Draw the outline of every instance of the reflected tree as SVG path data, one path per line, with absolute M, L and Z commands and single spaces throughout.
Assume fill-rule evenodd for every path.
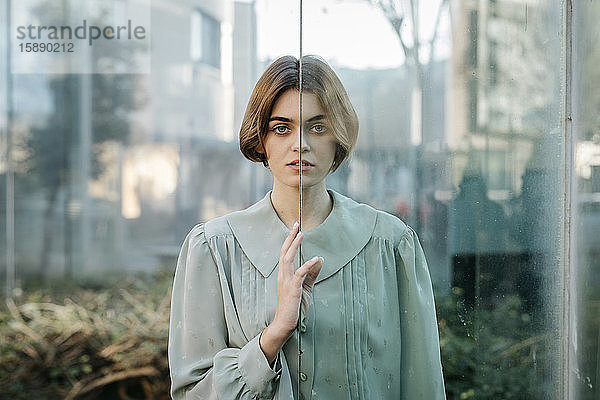
M 415 79 L 413 92 L 420 100 L 418 107 L 418 120 L 410 123 L 419 127 L 419 139 L 414 152 L 413 165 L 415 176 L 414 194 L 415 204 L 411 211 L 411 223 L 417 230 L 421 231 L 423 209 L 426 198 L 424 190 L 427 186 L 425 171 L 425 163 L 422 145 L 434 140 L 432 133 L 427 128 L 434 117 L 431 107 L 433 97 L 433 72 L 435 61 L 434 56 L 439 37 L 441 22 L 444 13 L 448 11 L 448 0 L 441 0 L 429 3 L 435 13 L 428 13 L 428 19 L 435 15 L 432 31 L 425 37 L 422 30 L 423 21 L 419 11 L 421 5 L 419 0 L 368 0 L 371 4 L 380 9 L 394 30 L 403 50 L 407 65 L 413 72 Z
M 461 182 L 459 195 L 455 198 L 450 207 L 449 229 L 450 249 L 453 260 L 453 287 L 462 289 L 465 302 L 470 308 L 481 305 L 482 297 L 489 298 L 491 293 L 481 294 L 482 288 L 489 292 L 493 290 L 495 279 L 491 277 L 497 277 L 508 273 L 506 265 L 509 264 L 504 256 L 506 249 L 506 224 L 504 212 L 501 206 L 487 197 L 487 185 L 480 173 L 465 173 Z
M 403 50 L 404 55 L 408 63 L 415 68 L 416 76 L 418 83 L 418 87 L 422 90 L 427 88 L 427 80 L 431 74 L 431 69 L 433 62 L 436 44 L 438 40 L 440 23 L 443 13 L 447 11 L 448 4 L 448 0 L 438 0 L 435 9 L 435 21 L 433 25 L 433 31 L 430 37 L 426 39 L 422 38 L 420 29 L 421 23 L 419 12 L 420 0 L 369 0 L 369 2 L 380 9 L 394 30 L 399 40 Z

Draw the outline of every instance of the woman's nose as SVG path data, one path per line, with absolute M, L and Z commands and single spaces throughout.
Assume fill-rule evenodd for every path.
M 303 133 L 302 135 L 296 134 L 298 135 L 294 135 L 294 140 L 292 148 L 293 151 L 297 151 L 306 152 L 310 150 L 310 147 Z

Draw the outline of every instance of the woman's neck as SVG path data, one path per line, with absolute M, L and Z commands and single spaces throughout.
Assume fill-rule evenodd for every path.
M 321 224 L 327 217 L 332 210 L 333 202 L 329 194 L 326 189 L 325 183 L 302 189 L 302 231 L 307 231 Z M 275 182 L 271 195 L 271 202 L 277 214 L 283 223 L 290 229 L 298 218 L 299 192 L 298 188 L 280 185 Z

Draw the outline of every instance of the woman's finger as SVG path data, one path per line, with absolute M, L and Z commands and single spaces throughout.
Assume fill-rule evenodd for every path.
M 322 257 L 317 257 L 315 256 L 306 262 L 299 268 L 296 270 L 295 275 L 299 278 L 304 279 L 306 275 L 310 272 L 312 272 L 312 267 L 319 263 L 320 265 L 321 263 Z M 320 266 L 317 266 L 318 270 L 320 271 Z
M 314 283 L 322 268 L 324 260 L 322 257 L 317 257 L 319 258 L 319 262 L 315 264 L 314 263 L 314 267 L 309 269 L 304 280 L 304 284 L 310 287 L 311 287 L 315 284 Z
M 282 257 L 286 254 L 289 247 L 292 242 L 297 235 L 299 228 L 299 223 L 296 221 L 293 226 L 285 240 L 281 248 L 280 255 L 280 257 Z
M 290 245 L 284 257 L 286 261 L 291 263 L 293 261 L 304 235 L 303 232 L 298 232 L 296 236 Z

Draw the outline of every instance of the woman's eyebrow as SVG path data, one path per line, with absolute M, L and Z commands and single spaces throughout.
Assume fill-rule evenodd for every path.
M 316 121 L 321 120 L 326 118 L 325 115 L 321 114 L 320 114 L 312 117 L 305 121 L 307 122 L 304 123 L 310 123 Z
M 292 120 L 286 117 L 276 116 L 272 116 L 274 117 L 270 117 L 269 121 L 277 121 L 288 122 L 292 122 Z
M 293 120 L 289 118 L 281 116 L 274 116 L 269 118 L 269 122 L 273 121 L 292 122 L 293 122 Z M 316 121 L 321 120 L 326 118 L 324 114 L 320 114 L 312 117 L 306 120 L 305 123 L 310 123 Z

